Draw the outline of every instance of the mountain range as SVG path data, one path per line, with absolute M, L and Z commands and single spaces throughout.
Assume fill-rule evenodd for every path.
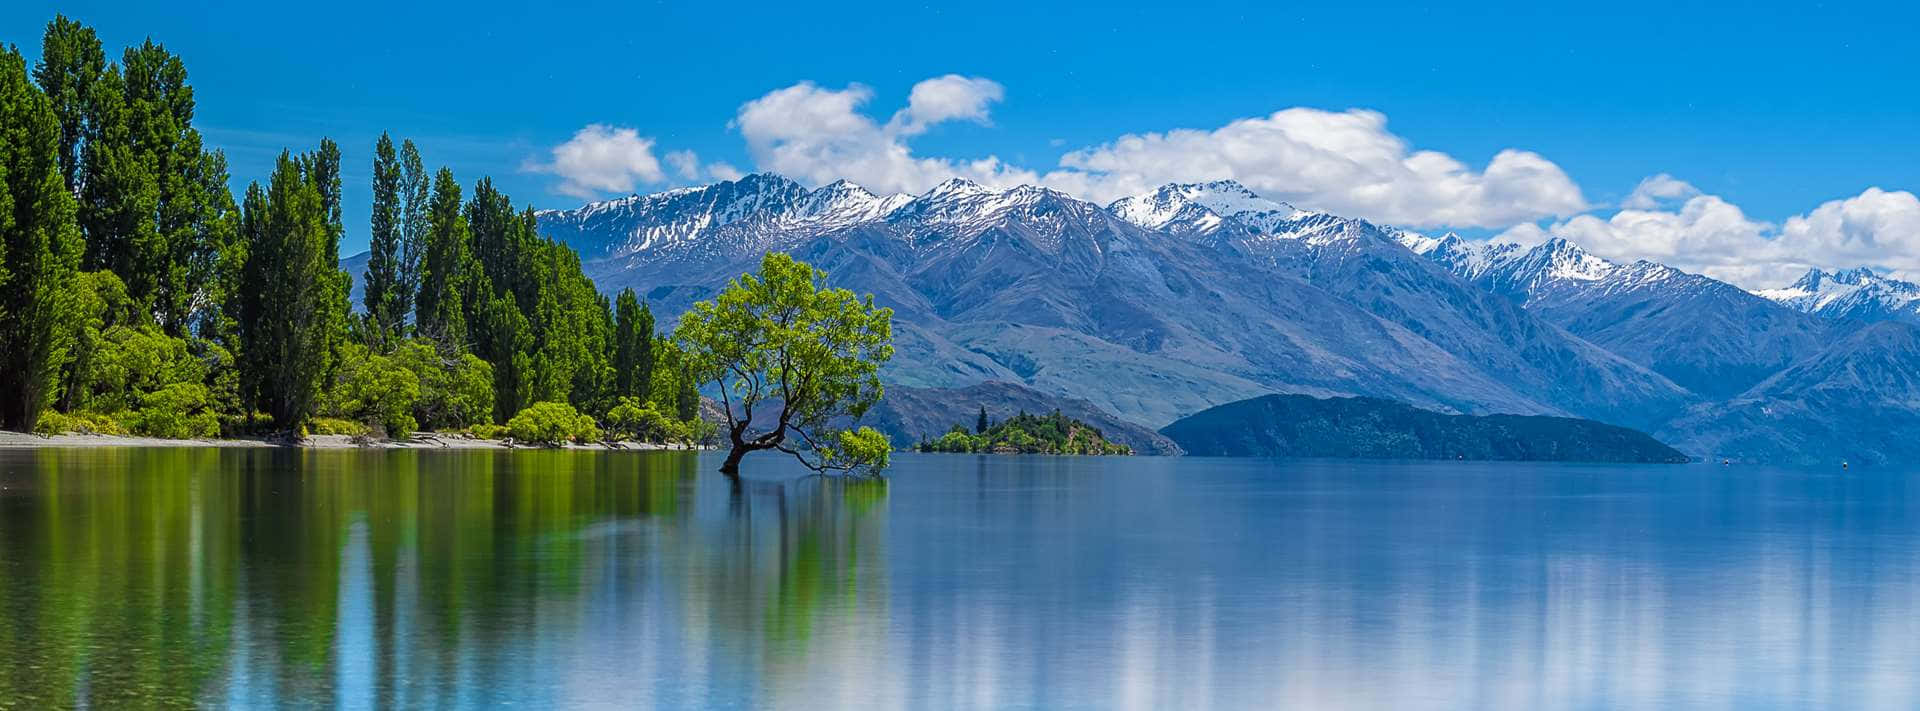
M 1829 272 L 1818 269 L 1810 270 L 1796 282 L 1784 288 L 1760 291 L 1759 295 L 1794 309 L 1832 319 L 1874 322 L 1894 320 L 1920 324 L 1920 285 L 1879 275 L 1866 267 Z
M 918 195 L 877 195 L 845 180 L 811 189 L 777 175 L 757 174 L 730 181 L 537 213 L 542 233 L 576 247 L 603 292 L 632 288 L 668 323 L 696 301 L 711 297 L 770 250 L 787 251 L 828 271 L 832 284 L 870 293 L 894 311 L 897 354 L 882 376 L 926 401 L 938 391 L 998 382 L 1085 404 L 1149 431 L 1210 407 L 1270 393 L 1386 398 L 1445 413 L 1574 416 L 1643 429 L 1693 455 L 1772 461 L 1893 461 L 1906 455 L 1897 443 L 1850 436 L 1864 418 L 1920 403 L 1920 357 L 1910 347 L 1914 327 L 1890 309 L 1869 328 L 1865 309 L 1833 310 L 1839 300 L 1760 294 L 1652 262 L 1612 263 L 1561 239 L 1528 246 L 1423 235 L 1268 200 L 1232 181 L 1171 185 L 1101 206 L 1035 185 L 996 190 L 956 178 Z M 1832 294 L 1842 279 L 1870 280 L 1844 272 L 1802 280 L 1798 294 Z M 1901 283 L 1870 275 L 1876 288 L 1894 294 Z

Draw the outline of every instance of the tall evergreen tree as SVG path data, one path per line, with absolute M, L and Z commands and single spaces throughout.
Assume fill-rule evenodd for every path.
M 468 340 L 462 296 L 469 272 L 471 241 L 466 219 L 462 213 L 461 190 L 451 171 L 442 167 L 435 179 L 432 198 L 427 211 L 428 226 L 420 269 L 420 284 L 416 299 L 416 326 L 419 333 L 450 348 L 463 348 Z
M 651 400 L 654 364 L 654 320 L 649 308 L 638 300 L 631 288 L 622 291 L 616 300 L 613 366 L 615 376 L 614 389 L 617 396 L 638 398 L 642 403 Z
M 640 307 L 636 296 L 630 287 L 622 290 L 615 300 L 615 328 L 614 351 L 612 359 L 615 373 L 614 391 L 617 397 L 633 397 L 635 390 L 634 386 L 635 364 L 637 359 L 636 338 Z
M 985 434 L 988 430 L 990 425 L 987 413 L 984 406 L 980 406 L 976 424 L 976 434 Z
M 399 257 L 397 284 L 395 291 L 395 312 L 401 315 L 401 323 L 414 312 L 414 301 L 420 287 L 421 265 L 425 248 L 425 238 L 428 231 L 429 179 L 417 149 L 411 140 L 404 140 L 400 150 L 400 178 Z
M 634 386 L 633 396 L 644 402 L 653 398 L 652 386 L 658 362 L 655 333 L 656 322 L 648 304 L 641 302 L 639 309 L 638 320 L 635 328 Z
M 396 341 L 405 322 L 405 314 L 401 300 L 401 194 L 402 169 L 390 136 L 383 132 L 376 145 L 372 179 L 373 194 L 370 230 L 370 253 L 365 275 L 363 297 L 368 323 L 368 330 L 374 345 L 383 350 Z
M 207 302 L 203 288 L 211 279 L 220 230 L 233 223 L 224 159 L 204 152 L 201 136 L 191 125 L 196 102 L 182 61 L 151 40 L 124 52 L 120 66 L 109 66 L 88 94 L 88 114 L 82 132 L 79 222 L 87 241 L 85 263 L 88 269 L 111 269 L 127 283 L 130 296 L 153 311 L 160 326 L 171 335 L 185 335 L 197 307 Z
M 106 62 L 102 46 L 93 29 L 59 14 L 46 28 L 40 59 L 34 70 L 34 78 L 51 101 L 60 124 L 59 163 L 65 186 L 69 192 L 77 196 L 79 192 L 81 143 L 93 113 L 90 106 L 92 92 L 106 72 Z
M 26 64 L 16 47 L 0 53 L 0 197 L 0 428 L 30 430 L 51 397 L 69 331 L 63 324 L 71 294 L 67 290 L 80 258 L 81 241 L 75 222 L 75 204 L 61 173 L 60 150 L 63 129 L 51 100 L 28 80 Z
M 329 177 L 324 153 L 293 158 L 283 151 L 266 191 L 256 184 L 249 188 L 242 221 L 249 252 L 243 275 L 240 322 L 243 347 L 240 362 L 244 392 L 273 418 L 276 428 L 295 431 L 313 414 L 344 317 L 344 300 L 337 291 L 345 276 L 337 267 L 337 237 L 323 192 Z

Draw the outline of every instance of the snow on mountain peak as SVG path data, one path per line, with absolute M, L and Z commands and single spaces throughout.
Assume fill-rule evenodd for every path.
M 923 199 L 934 200 L 990 194 L 993 192 L 973 181 L 963 178 L 955 177 L 947 180 L 937 185 L 920 196 Z
M 1794 309 L 1827 317 L 1871 321 L 1895 319 L 1920 321 L 1920 285 L 1879 274 L 1866 266 L 1828 272 L 1815 267 L 1787 287 L 1753 292 L 1758 295 Z
M 1535 262 L 1545 277 L 1584 281 L 1594 281 L 1604 278 L 1618 266 L 1609 261 L 1594 255 L 1561 237 L 1553 237 L 1529 252 L 1525 259 Z

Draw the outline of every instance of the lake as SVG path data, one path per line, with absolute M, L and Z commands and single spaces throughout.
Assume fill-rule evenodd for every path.
M 1888 708 L 1920 708 L 1920 501 L 1914 476 L 1899 472 L 1662 466 L 899 455 L 887 483 L 814 480 L 772 454 L 750 456 L 739 488 L 714 473 L 716 454 L 560 451 L 479 452 L 98 449 L 0 451 L 0 708 L 254 707 L 1171 708 Z

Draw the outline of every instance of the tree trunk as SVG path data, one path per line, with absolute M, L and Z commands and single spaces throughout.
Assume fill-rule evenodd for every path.
M 739 478 L 739 464 L 749 449 L 736 443 L 732 448 L 719 470 L 723 474 L 735 479 Z

